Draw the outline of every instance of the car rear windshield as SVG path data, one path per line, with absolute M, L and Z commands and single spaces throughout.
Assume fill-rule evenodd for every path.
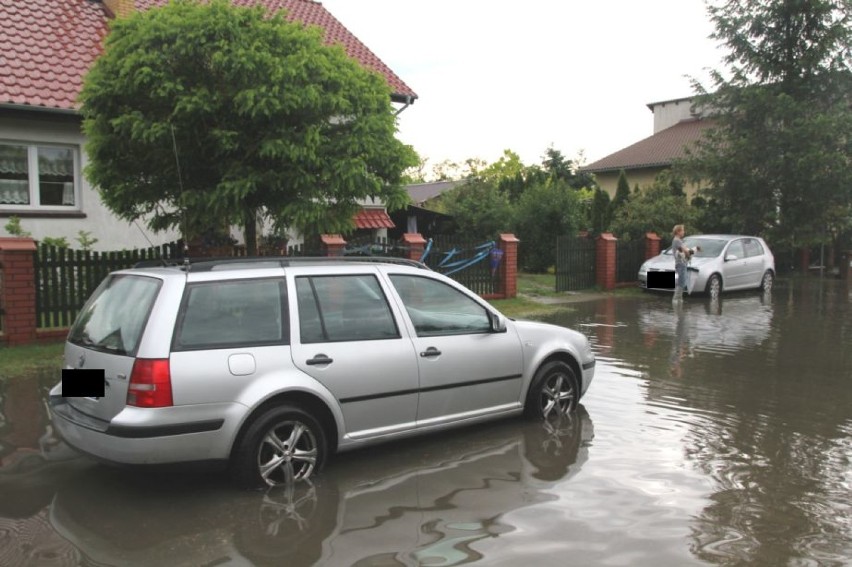
M 127 275 L 116 275 L 107 277 L 95 291 L 78 316 L 69 334 L 69 341 L 78 345 L 117 354 L 134 356 L 155 299 L 161 286 L 161 281 L 155 278 Z

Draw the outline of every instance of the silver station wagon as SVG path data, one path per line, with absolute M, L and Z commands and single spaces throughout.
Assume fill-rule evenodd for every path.
M 52 423 L 68 445 L 102 460 L 130 465 L 203 461 L 224 462 L 241 485 L 257 487 L 310 478 L 334 453 L 379 442 L 523 413 L 536 419 L 549 419 L 573 412 L 593 378 L 595 358 L 584 334 L 549 324 L 509 320 L 464 286 L 415 262 L 387 259 L 282 259 L 208 261 L 169 267 L 142 267 L 111 273 L 93 294 L 70 330 L 65 349 L 63 379 L 51 392 Z M 70 393 L 79 369 L 103 372 L 103 396 L 62 396 L 63 388 Z

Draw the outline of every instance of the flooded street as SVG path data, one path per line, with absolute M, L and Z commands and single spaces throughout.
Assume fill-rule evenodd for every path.
M 595 380 L 574 419 L 548 425 L 515 419 L 339 455 L 313 483 L 264 493 L 237 491 L 222 474 L 199 468 L 117 469 L 74 455 L 51 435 L 44 399 L 57 376 L 16 378 L 0 384 L 0 565 L 360 565 L 600 565 L 649 566 L 688 565 L 851 565 L 852 553 L 852 288 L 841 280 L 779 280 L 771 297 L 758 293 L 732 294 L 713 304 L 705 297 L 687 298 L 679 308 L 666 295 L 624 295 L 570 305 L 572 310 L 549 320 L 583 331 L 591 338 L 598 360 Z

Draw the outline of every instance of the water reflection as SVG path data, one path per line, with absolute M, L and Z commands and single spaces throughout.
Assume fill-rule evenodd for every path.
M 625 407 L 599 398 L 625 388 L 628 382 L 639 385 L 640 407 L 648 414 L 637 416 L 634 443 L 666 446 L 681 453 L 680 461 L 712 483 L 703 505 L 690 520 L 690 549 L 697 560 L 718 564 L 776 565 L 846 565 L 852 554 L 852 509 L 849 504 L 852 451 L 852 356 L 852 292 L 841 282 L 794 281 L 777 286 L 772 296 L 748 294 L 723 297 L 718 304 L 703 300 L 686 300 L 680 310 L 658 297 L 629 298 L 578 307 L 573 320 L 586 325 L 603 359 L 594 397 L 586 401 L 599 423 L 606 424 Z M 602 458 L 606 451 L 598 444 L 596 456 Z M 599 427 L 599 438 L 611 431 Z M 613 442 L 624 447 L 624 438 Z M 625 436 L 618 428 L 612 435 Z

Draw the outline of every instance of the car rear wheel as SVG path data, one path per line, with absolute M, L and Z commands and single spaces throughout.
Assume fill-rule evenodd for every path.
M 267 409 L 251 424 L 234 452 L 231 465 L 233 475 L 239 484 L 253 488 L 268 486 L 287 485 L 297 481 L 306 480 L 321 469 L 327 456 L 327 445 L 325 433 L 318 421 L 300 408 L 287 404 Z
M 771 291 L 774 283 L 774 277 L 773 273 L 768 269 L 764 274 L 762 279 L 760 289 L 766 292 Z
M 721 293 L 722 289 L 722 282 L 721 277 L 717 274 L 713 274 L 709 279 L 706 286 L 706 291 L 709 296 L 713 299 L 718 298 Z
M 547 420 L 569 414 L 576 409 L 579 398 L 579 388 L 577 379 L 574 372 L 569 365 L 561 361 L 552 361 L 542 366 L 536 373 L 529 391 L 525 406 L 525 412 L 528 417 Z

